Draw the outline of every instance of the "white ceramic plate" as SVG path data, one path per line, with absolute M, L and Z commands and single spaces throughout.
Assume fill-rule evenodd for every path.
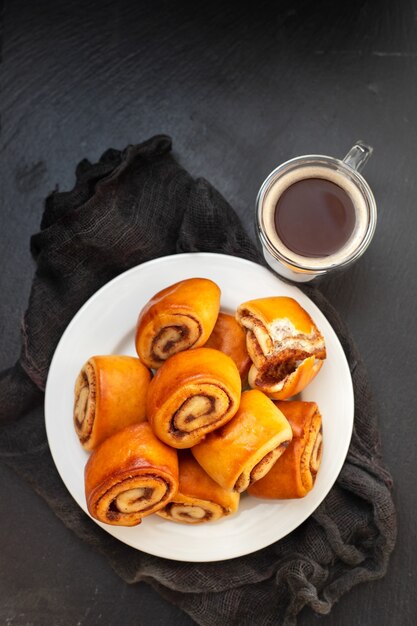
M 301 524 L 318 506 L 334 484 L 347 454 L 353 426 L 354 401 L 351 377 L 345 355 L 334 331 L 319 309 L 296 287 L 286 284 L 265 268 L 240 258 L 208 253 L 192 253 L 165 257 L 148 262 L 129 270 L 108 283 L 86 302 L 64 332 L 52 361 L 46 388 L 45 409 L 47 435 L 54 461 L 64 483 L 80 507 L 87 513 L 84 491 L 84 468 L 88 455 L 81 447 L 74 430 L 72 418 L 74 383 L 82 364 L 91 356 L 98 354 L 120 354 L 135 355 L 134 332 L 138 313 L 151 296 L 166 286 L 188 277 L 208 277 L 221 286 L 221 309 L 232 313 L 241 302 L 256 298 L 277 295 L 294 297 L 310 314 L 324 335 L 328 357 L 319 374 L 302 394 L 302 399 L 317 401 L 323 418 L 323 455 L 321 467 L 313 490 L 303 500 L 267 501 L 243 495 L 237 515 L 216 522 L 193 527 L 166 521 L 155 515 L 145 518 L 140 526 L 128 528 L 107 525 L 97 522 L 106 531 L 123 542 L 147 553 L 175 560 L 200 562 L 224 560 L 253 552 L 279 540 Z

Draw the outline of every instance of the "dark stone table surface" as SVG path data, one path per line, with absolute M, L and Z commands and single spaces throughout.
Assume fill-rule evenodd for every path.
M 210 179 L 235 208 L 252 233 L 254 202 L 260 183 L 275 165 L 296 155 L 316 152 L 342 157 L 358 137 L 370 142 L 376 150 L 365 172 L 378 200 L 379 220 L 373 244 L 359 262 L 347 272 L 325 280 L 320 287 L 348 322 L 368 368 L 379 409 L 381 436 L 385 459 L 393 474 L 400 535 L 384 580 L 356 587 L 335 606 L 330 616 L 320 618 L 304 610 L 299 624 L 405 626 L 417 623 L 416 577 L 417 573 L 416 407 L 417 297 L 417 192 L 417 4 L 409 0 L 378 0 L 275 2 L 154 2 L 16 0 L 4 3 L 1 13 L 1 65 L 0 366 L 7 367 L 18 357 L 20 321 L 26 305 L 34 268 L 29 251 L 29 236 L 38 229 L 45 196 L 58 184 L 61 190 L 72 187 L 75 164 L 84 157 L 94 160 L 109 146 L 120 148 L 160 132 L 171 134 L 178 159 L 194 174 Z M 28 486 L 3 467 L 0 471 L 0 624 L 10 626 L 114 626 L 192 625 L 192 620 L 168 604 L 146 585 L 128 586 L 117 577 L 103 559 L 69 532 Z

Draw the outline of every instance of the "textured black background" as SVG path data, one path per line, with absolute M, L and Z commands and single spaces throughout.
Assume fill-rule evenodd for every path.
M 296 155 L 314 152 L 343 157 L 355 139 L 362 138 L 374 145 L 375 153 L 365 171 L 377 198 L 380 219 L 371 249 L 350 271 L 322 282 L 322 289 L 348 323 L 367 364 L 380 411 L 381 435 L 385 457 L 394 477 L 399 526 L 398 543 L 385 579 L 353 590 L 339 602 L 329 617 L 319 618 L 304 611 L 300 624 L 406 626 L 416 621 L 416 439 L 414 423 L 417 403 L 414 358 L 417 346 L 415 316 L 417 312 L 416 171 L 417 127 L 417 5 L 410 0 L 263 2 L 252 3 L 108 1 L 60 2 L 15 0 L 4 4 L 1 14 L 1 61 L 0 368 L 12 364 L 19 352 L 19 322 L 25 308 L 34 268 L 29 252 L 29 235 L 38 229 L 44 196 L 59 183 L 60 190 L 72 187 L 74 166 L 83 156 L 95 160 L 109 146 L 120 148 L 161 132 L 171 134 L 180 162 L 193 173 L 210 179 L 236 209 L 252 233 L 254 201 L 260 183 L 275 165 Z M 149 626 L 169 624 L 190 625 L 192 621 L 162 600 L 144 583 L 130 588 L 111 571 L 106 562 L 67 531 L 31 489 L 2 467 L 0 474 L 0 623 L 10 626 L 96 626 Z

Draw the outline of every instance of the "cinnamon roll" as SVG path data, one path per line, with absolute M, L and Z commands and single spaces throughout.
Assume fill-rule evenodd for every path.
M 250 367 L 252 363 L 246 347 L 246 343 L 245 332 L 236 320 L 234 316 L 220 312 L 213 330 L 205 346 L 219 350 L 231 357 L 235 363 L 239 371 L 243 384 L 246 383 Z
M 292 428 L 293 438 L 285 454 L 277 462 L 264 478 L 249 488 L 250 495 L 265 498 L 279 499 L 302 498 L 313 488 L 316 477 L 319 470 L 322 456 L 322 420 L 316 402 L 287 401 L 289 402 L 276 402 L 277 407 L 285 414 Z
M 199 442 L 208 433 L 221 426 L 231 419 L 238 409 L 241 391 L 241 380 L 236 366 L 231 358 L 219 351 L 208 348 L 199 348 L 174 355 L 158 370 L 149 387 L 147 403 L 147 417 L 156 435 L 164 442 L 176 448 L 189 448 Z
M 138 319 L 136 333 L 136 350 L 142 361 L 151 368 L 158 368 L 170 357 L 179 352 L 204 345 L 213 330 L 219 312 L 220 300 L 220 289 L 213 281 L 203 278 L 191 278 L 177 283 L 166 288 L 155 295 L 142 310 Z
M 137 358 L 126 356 L 105 355 L 91 357 L 83 366 L 77 378 L 75 386 L 75 397 L 73 417 L 75 430 L 83 447 L 87 450 L 91 450 L 95 448 L 105 439 L 124 427 L 134 423 L 140 423 L 146 419 L 146 398 L 151 375 L 149 369 Z
M 156 514 L 170 521 L 192 524 L 197 524 L 217 520 L 225 516 L 231 515 L 237 511 L 240 497 L 239 493 L 227 491 L 210 478 L 193 457 L 189 451 L 180 451 L 179 456 L 179 488 L 177 493 L 169 503 Z
M 148 423 L 144 423 L 127 427 L 105 440 L 91 455 L 85 467 L 85 491 L 88 511 L 95 519 L 111 525 L 130 526 L 140 524 L 142 518 L 164 507 L 175 494 L 178 488 L 178 465 L 177 452 L 164 444 L 155 437 Z
M 236 317 L 239 322 L 246 330 L 247 348 L 253 363 L 249 373 L 249 383 L 251 387 L 259 389 L 272 398 L 281 400 L 286 399 L 302 391 L 318 373 L 327 354 L 323 337 L 308 313 L 293 298 L 283 297 L 271 297 L 246 302 L 239 306 Z
M 243 492 L 248 486 L 261 479 L 271 468 L 285 451 L 292 438 L 292 430 L 286 418 L 270 399 L 257 390 L 243 392 L 239 409 L 234 418 L 224 426 L 211 433 L 200 443 L 192 448 L 193 455 L 209 476 L 225 489 Z

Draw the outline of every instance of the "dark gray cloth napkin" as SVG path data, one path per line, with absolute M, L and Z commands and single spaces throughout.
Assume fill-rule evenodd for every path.
M 259 253 L 244 231 L 236 214 L 219 193 L 204 179 L 194 180 L 171 156 L 171 139 L 166 136 L 157 136 L 139 145 L 130 146 L 124 151 L 108 150 L 95 165 L 84 160 L 77 166 L 74 190 L 63 193 L 55 192 L 47 198 L 40 232 L 32 237 L 31 248 L 37 268 L 22 329 L 22 351 L 18 364 L 0 375 L 0 459 L 30 483 L 47 502 L 59 518 L 83 540 L 106 555 L 116 572 L 129 583 L 146 581 L 203 626 L 294 624 L 298 613 L 307 605 L 320 614 L 327 614 L 336 600 L 356 584 L 384 576 L 396 536 L 396 517 L 391 495 L 391 479 L 381 460 L 376 414 L 364 365 L 343 322 L 329 303 L 315 287 L 304 287 L 305 291 L 321 309 L 339 336 L 348 359 L 354 384 L 356 408 L 353 436 L 346 461 L 335 485 L 325 500 L 310 518 L 284 539 L 256 553 L 220 563 L 189 564 L 157 558 L 130 548 L 114 539 L 90 520 L 74 502 L 58 476 L 49 451 L 44 427 L 43 394 L 50 362 L 59 339 L 74 314 L 97 289 L 124 270 L 150 259 L 178 252 L 206 251 L 223 253 L 260 261 Z

